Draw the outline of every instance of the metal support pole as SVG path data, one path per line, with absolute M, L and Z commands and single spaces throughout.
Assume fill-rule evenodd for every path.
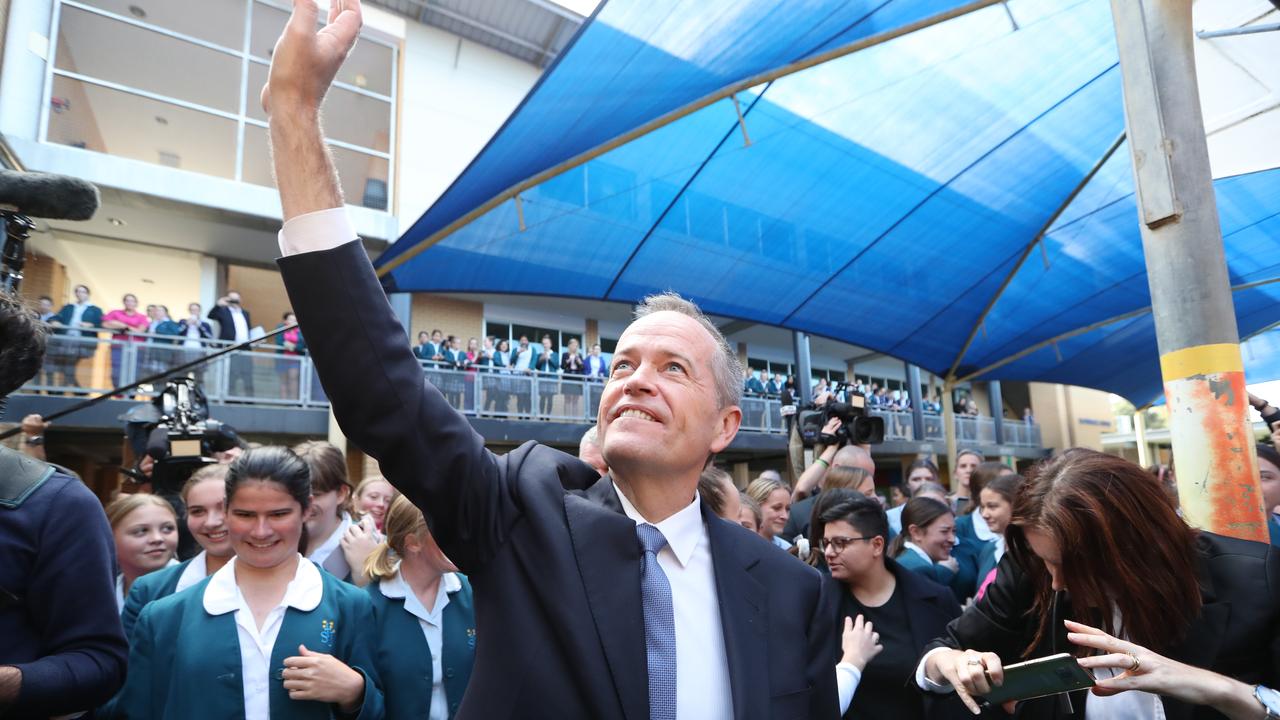
M 1111 0 L 1123 82 L 1126 123 L 1135 176 L 1141 230 L 1183 513 L 1189 524 L 1217 534 L 1264 542 L 1268 537 L 1248 409 L 1239 340 L 1212 181 L 1195 71 L 1191 0 Z
M 927 392 L 922 392 L 921 380 L 919 367 L 907 362 L 906 367 L 907 381 L 910 395 L 913 436 L 914 440 L 918 442 L 924 441 L 925 435 L 923 408 L 923 404 L 927 397 Z
M 1143 467 L 1148 467 L 1152 464 L 1150 460 L 1150 449 L 1147 440 L 1145 422 L 1145 411 L 1139 410 L 1133 414 L 1133 421 L 1138 458 L 1138 464 Z
M 994 435 L 994 441 L 997 446 L 1004 444 L 1003 405 L 1001 385 L 999 381 L 990 381 L 988 384 L 990 409 L 993 417 Z
M 388 297 L 389 302 L 396 316 L 399 320 L 408 338 L 412 341 L 414 337 L 411 325 L 412 307 L 412 295 L 408 293 L 390 293 Z
M 944 430 L 946 447 L 948 486 L 950 491 L 956 491 L 955 480 L 955 470 L 958 449 L 957 444 L 956 421 L 953 397 L 954 386 L 949 381 L 944 383 L 942 397 Z
M 793 343 L 796 360 L 796 401 L 800 404 L 809 404 L 812 400 L 810 382 L 812 375 L 809 339 L 806 333 L 798 331 L 793 331 Z

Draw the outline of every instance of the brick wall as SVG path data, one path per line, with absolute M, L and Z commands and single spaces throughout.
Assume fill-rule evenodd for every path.
M 416 344 L 417 332 L 441 329 L 445 336 L 456 335 L 462 339 L 464 349 L 468 338 L 473 337 L 482 338 L 484 330 L 484 308 L 483 303 L 455 299 L 420 293 L 413 295 L 411 314 L 411 340 Z

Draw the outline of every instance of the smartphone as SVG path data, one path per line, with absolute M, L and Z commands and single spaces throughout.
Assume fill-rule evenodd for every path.
M 1091 674 L 1079 665 L 1071 654 L 1061 653 L 1004 667 L 1004 682 L 982 698 L 990 704 L 999 704 L 1010 701 L 1024 700 L 1091 688 L 1095 683 Z

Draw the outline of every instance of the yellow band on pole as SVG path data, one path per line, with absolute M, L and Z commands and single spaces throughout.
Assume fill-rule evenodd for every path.
M 1243 372 L 1243 365 L 1239 344 L 1221 343 L 1197 346 L 1171 352 L 1160 357 L 1163 381 L 1177 380 L 1195 376 L 1227 372 Z

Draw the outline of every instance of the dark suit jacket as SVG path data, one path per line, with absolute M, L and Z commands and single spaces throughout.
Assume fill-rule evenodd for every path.
M 379 461 L 383 474 L 423 511 L 441 548 L 471 579 L 475 592 L 478 643 L 474 670 L 458 718 L 576 718 L 641 720 L 649 717 L 646 651 L 640 582 L 641 552 L 633 521 L 624 514 L 612 483 L 572 456 L 530 441 L 504 456 L 492 455 L 469 425 L 424 378 L 359 242 L 279 260 L 286 286 L 340 426 L 360 448 Z M 830 646 L 833 613 L 825 606 L 818 574 L 741 527 L 718 518 L 703 505 L 726 644 L 735 719 L 834 718 L 838 708 Z
M 236 338 L 234 322 L 229 308 L 221 305 L 215 305 L 206 316 L 218 322 L 218 339 L 225 341 L 234 341 Z M 250 319 L 249 310 L 241 308 L 246 323 L 246 327 L 252 329 L 254 326 Z
M 1270 546 L 1202 532 L 1197 542 L 1199 584 L 1203 603 L 1201 612 L 1177 647 L 1162 653 L 1178 661 L 1227 675 L 1251 685 L 1260 683 L 1275 688 L 1280 680 L 1280 553 L 1269 553 Z M 943 646 L 995 652 L 1007 663 L 1017 662 L 1035 634 L 1036 619 L 1026 614 L 1035 599 L 1031 584 L 1007 552 L 999 564 L 996 578 L 983 597 L 949 625 L 945 634 L 925 649 Z M 1084 717 L 1088 693 L 1084 691 L 1066 695 L 1021 702 L 1015 717 L 1048 720 Z M 1035 658 L 1073 650 L 1061 620 L 1072 618 L 1069 596 L 1060 592 L 1054 607 L 1057 631 L 1031 653 Z M 1225 717 L 1216 710 L 1165 698 L 1163 702 L 1167 720 L 1211 720 Z
M 891 558 L 885 558 L 886 567 L 894 576 L 908 613 L 910 635 L 916 648 L 920 649 L 931 645 L 932 641 L 945 631 L 949 623 L 961 614 L 961 609 L 950 589 L 902 566 Z M 927 693 L 920 693 L 908 685 L 903 691 L 919 693 L 925 717 L 930 720 L 958 719 L 966 716 L 967 712 L 960 701 L 953 696 L 938 697 Z M 837 595 L 850 592 L 844 583 L 828 576 L 825 580 L 829 587 L 829 591 Z M 842 655 L 840 636 L 834 638 L 834 665 Z M 843 627 L 844 618 L 840 614 L 838 598 L 830 604 L 835 607 L 837 627 Z M 851 706 L 849 717 L 855 717 Z

